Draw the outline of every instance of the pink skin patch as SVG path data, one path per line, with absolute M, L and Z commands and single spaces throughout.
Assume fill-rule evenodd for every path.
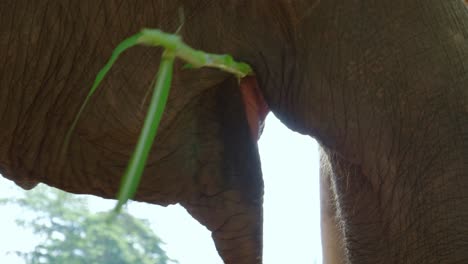
M 266 117 L 269 112 L 269 109 L 260 90 L 258 86 L 257 80 L 253 76 L 249 76 L 244 78 L 240 82 L 240 89 L 243 99 L 248 122 L 250 129 L 252 138 L 258 140 L 263 130 L 264 121 Z

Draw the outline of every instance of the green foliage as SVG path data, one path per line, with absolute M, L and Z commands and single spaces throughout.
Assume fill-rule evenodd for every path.
M 32 252 L 15 252 L 30 264 L 46 263 L 55 264 L 63 263 L 72 264 L 99 263 L 125 264 L 126 263 L 159 264 L 178 263 L 169 259 L 164 250 L 160 247 L 163 243 L 150 228 L 147 221 L 135 218 L 125 211 L 115 216 L 115 221 L 108 221 L 109 213 L 94 213 L 89 210 L 85 198 L 66 193 L 46 186 L 40 185 L 33 190 L 26 192 L 23 197 L 7 201 L 18 205 L 34 213 L 35 217 L 31 219 L 18 219 L 17 222 L 21 227 L 32 228 L 33 232 L 43 238 L 43 242 L 35 247 Z

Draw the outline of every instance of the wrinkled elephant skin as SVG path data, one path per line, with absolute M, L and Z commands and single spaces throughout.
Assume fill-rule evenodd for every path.
M 136 199 L 162 205 L 180 203 L 197 219 L 211 230 L 218 250 L 226 263 L 245 264 L 261 263 L 263 186 L 255 135 L 261 128 L 259 122 L 266 113 L 266 105 L 292 130 L 315 137 L 323 146 L 322 187 L 323 234 L 325 261 L 348 263 L 463 263 L 468 261 L 468 81 L 468 12 L 462 0 L 373 1 L 353 0 L 257 0 L 227 0 L 119 1 L 115 0 L 47 1 L 3 0 L 0 4 L 0 112 L 0 170 L 4 176 L 27 189 L 39 181 L 72 192 L 114 197 L 122 174 L 137 138 L 148 103 L 149 86 L 159 63 L 160 49 L 137 47 L 123 54 L 82 116 L 65 155 L 61 154 L 64 137 L 98 70 L 102 67 L 117 43 L 144 27 L 156 27 L 172 33 L 179 27 L 178 10 L 183 6 L 185 21 L 180 34 L 185 41 L 196 48 L 211 52 L 232 54 L 235 58 L 247 62 L 255 69 L 258 87 L 252 79 L 239 83 L 227 74 L 214 70 L 181 70 L 181 62 L 176 64 L 172 89 L 166 111 Z
M 65 135 L 96 74 L 118 42 L 143 27 L 159 27 L 172 32 L 177 27 L 178 7 L 181 3 L 161 1 L 162 10 L 147 8 L 149 1 L 129 6 L 119 1 L 76 1 L 78 2 L 15 1 L 0 2 L 0 12 L 10 12 L 15 15 L 1 14 L 0 53 L 5 62 L 1 67 L 1 113 L 2 129 L 0 133 L 0 166 L 2 174 L 24 188 L 29 188 L 39 181 L 73 193 L 87 193 L 114 199 L 121 177 L 135 143 L 147 108 L 150 85 L 158 66 L 160 49 L 136 48 L 125 53 L 115 67 L 84 113 L 71 140 L 66 156 L 60 156 Z M 251 135 L 238 82 L 227 74 L 212 70 L 182 71 L 180 62 L 176 67 L 172 90 L 164 117 L 135 200 L 164 205 L 179 203 L 212 232 L 218 250 L 226 263 L 256 263 L 261 261 L 262 217 L 263 185 L 256 141 Z M 191 3 L 184 6 L 188 26 L 192 11 L 197 9 Z M 199 44 L 201 40 L 195 39 L 192 43 Z M 187 36 L 187 41 L 196 37 Z

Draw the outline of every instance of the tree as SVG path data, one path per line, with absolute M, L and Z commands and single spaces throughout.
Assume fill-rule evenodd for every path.
M 28 264 L 51 263 L 49 264 L 62 263 L 72 264 L 99 263 L 126 264 L 126 263 L 159 264 L 177 263 L 169 258 L 161 247 L 163 243 L 149 227 L 148 221 L 135 218 L 123 210 L 113 221 L 109 221 L 109 213 L 102 212 L 98 213 L 93 213 L 89 210 L 86 198 L 63 192 L 59 190 L 40 185 L 33 190 L 26 192 L 23 197 L 9 200 L 7 202 L 17 204 L 26 209 L 35 213 L 35 217 L 31 219 L 18 219 L 17 224 L 23 227 L 32 228 L 33 232 L 44 238 L 42 243 L 36 246 L 32 252 L 16 252 L 19 256 L 23 257 Z

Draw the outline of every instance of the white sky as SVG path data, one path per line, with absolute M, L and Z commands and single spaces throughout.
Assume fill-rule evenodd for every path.
M 319 208 L 318 146 L 314 140 L 309 137 L 300 135 L 289 130 L 271 114 L 267 118 L 265 129 L 259 142 L 259 146 L 265 185 L 264 210 L 264 264 L 286 263 L 297 264 L 321 263 L 321 256 Z M 209 232 L 195 220 L 180 206 L 171 206 L 166 208 L 149 204 L 132 202 L 129 207 L 130 212 L 137 217 L 148 219 L 156 233 L 166 244 L 165 248 L 168 255 L 182 264 L 222 264 L 221 260 L 217 254 Z M 31 250 L 39 240 L 29 231 L 17 227 L 14 221 L 22 212 L 19 208 L 12 206 L 0 206 L 1 213 L 0 222 L 0 263 L 15 264 L 23 264 L 23 260 L 8 252 L 16 250 Z M 0 198 L 18 195 L 23 190 L 0 176 Z M 93 197 L 90 203 L 94 210 L 109 210 L 115 205 L 114 201 Z

